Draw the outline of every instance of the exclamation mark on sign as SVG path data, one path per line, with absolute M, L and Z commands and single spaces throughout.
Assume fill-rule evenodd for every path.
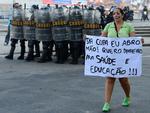
M 131 75 L 131 68 L 129 68 L 129 75 Z
M 137 75 L 137 69 L 135 69 L 135 75 Z
M 132 71 L 132 75 L 134 75 L 134 71 L 135 71 L 133 67 Z
M 131 68 L 133 69 L 129 68 L 129 75 L 137 75 L 137 69 L 135 68 Z
M 97 53 L 99 53 L 99 48 L 97 46 Z

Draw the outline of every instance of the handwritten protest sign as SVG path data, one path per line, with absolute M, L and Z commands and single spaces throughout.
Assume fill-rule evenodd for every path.
M 117 78 L 126 77 L 137 76 L 141 76 L 142 72 L 142 44 L 141 39 L 140 37 L 124 38 L 110 38 L 95 36 L 91 36 L 87 35 L 86 37 L 85 44 L 85 52 L 86 50 L 85 59 L 85 75 L 90 76 L 97 76 L 106 77 L 108 76 Z

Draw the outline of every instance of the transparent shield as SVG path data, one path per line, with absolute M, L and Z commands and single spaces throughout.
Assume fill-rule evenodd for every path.
M 52 40 L 51 31 L 50 15 L 50 14 L 48 9 L 39 9 L 41 10 L 37 10 L 35 13 L 35 19 L 36 25 L 35 32 L 36 40 L 43 41 L 48 41 Z
M 24 38 L 27 40 L 35 40 L 35 24 L 34 17 L 34 13 L 31 9 L 28 9 L 24 10 L 23 25 Z

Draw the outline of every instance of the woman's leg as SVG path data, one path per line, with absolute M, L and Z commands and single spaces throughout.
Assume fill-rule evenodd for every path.
M 126 96 L 126 97 L 130 97 L 130 85 L 128 79 L 129 78 L 119 78 L 119 81 L 123 89 Z
M 105 92 L 104 97 L 105 103 L 110 103 L 113 90 L 114 84 L 116 79 L 114 78 L 108 77 L 107 79 L 106 77 L 105 88 Z
M 130 85 L 128 79 L 129 78 L 120 78 L 119 80 L 122 87 L 126 96 L 127 97 L 124 97 L 122 104 L 122 106 L 127 107 L 130 105 Z
M 105 96 L 104 94 L 105 98 L 104 96 L 105 102 L 102 109 L 103 112 L 107 112 L 110 111 L 110 103 L 113 90 L 114 84 L 116 79 L 114 78 L 108 77 L 107 79 L 106 77 L 105 86 Z

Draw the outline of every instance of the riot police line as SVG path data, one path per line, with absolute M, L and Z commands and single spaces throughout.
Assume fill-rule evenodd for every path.
M 95 35 L 99 36 L 101 32 L 101 13 L 99 10 L 92 8 L 83 9 L 77 6 L 75 6 L 71 8 L 60 6 L 58 6 L 54 8 L 47 8 L 47 7 L 39 9 L 37 6 L 33 5 L 30 9 L 24 9 L 17 7 L 13 7 L 13 14 L 11 24 L 11 29 L 10 33 L 11 39 L 11 48 L 9 54 L 4 58 L 9 59 L 13 59 L 13 57 L 16 45 L 17 42 L 20 41 L 20 45 L 21 49 L 20 56 L 17 58 L 21 60 L 24 59 L 27 61 L 31 61 L 38 57 L 38 62 L 43 63 L 43 62 L 52 61 L 53 57 L 52 56 L 53 49 L 55 46 L 56 58 L 56 63 L 61 63 L 59 64 L 65 63 L 69 56 L 71 56 L 71 64 L 78 64 L 78 60 L 82 54 L 83 56 L 84 54 L 84 35 Z M 29 42 L 28 43 L 28 50 L 29 50 L 26 57 L 24 56 L 25 54 L 25 41 Z M 40 50 L 39 43 L 42 42 L 42 53 L 40 53 Z

